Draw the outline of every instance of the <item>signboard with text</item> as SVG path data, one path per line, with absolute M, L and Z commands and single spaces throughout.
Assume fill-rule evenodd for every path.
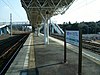
M 66 42 L 76 46 L 79 46 L 79 31 L 75 31 L 67 30 L 66 33 Z

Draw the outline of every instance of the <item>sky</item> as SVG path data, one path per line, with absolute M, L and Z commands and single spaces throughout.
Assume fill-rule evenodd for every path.
M 100 0 L 75 0 L 75 1 L 69 8 L 65 13 L 66 14 L 60 15 L 59 15 L 52 17 L 52 19 L 51 20 L 59 24 L 61 24 L 65 22 L 69 22 L 70 20 L 71 23 L 80 22 L 84 22 L 82 21 L 87 22 L 94 21 L 95 22 L 100 20 Z
M 0 22 L 9 22 L 10 20 L 10 13 L 12 13 L 12 20 L 13 22 L 17 22 L 28 21 L 26 13 L 24 9 L 21 5 L 21 4 L 20 0 L 0 0 Z
M 70 21 L 72 23 L 85 21 L 83 22 L 98 21 L 100 20 L 100 0 L 75 0 L 74 2 L 65 13 L 65 14 L 62 15 L 58 15 L 51 18 L 51 20 L 59 24 L 62 24 L 64 22 L 68 22 Z M 16 22 L 21 21 L 28 21 L 26 13 L 24 9 L 21 5 L 21 4 L 20 0 L 0 0 L 0 22 L 9 22 L 10 20 L 10 13 L 12 13 L 12 21 L 14 22 L 18 21 Z

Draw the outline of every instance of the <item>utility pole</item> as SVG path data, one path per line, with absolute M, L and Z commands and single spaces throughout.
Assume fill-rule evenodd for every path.
M 12 37 L 12 13 L 10 13 L 10 34 Z
M 78 75 L 82 75 L 82 29 L 79 29 L 79 56 L 78 69 Z

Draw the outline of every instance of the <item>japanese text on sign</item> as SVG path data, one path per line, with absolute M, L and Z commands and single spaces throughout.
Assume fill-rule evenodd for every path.
M 74 45 L 79 46 L 79 31 L 68 31 L 67 29 L 66 34 L 66 42 L 71 44 Z

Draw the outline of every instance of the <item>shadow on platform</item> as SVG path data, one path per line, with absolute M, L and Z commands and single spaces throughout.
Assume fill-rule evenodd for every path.
M 63 62 L 58 62 L 60 63 L 55 63 L 43 65 L 36 68 L 42 68 L 52 66 L 60 64 L 63 64 Z
M 39 75 L 39 73 L 38 68 L 31 68 L 29 69 L 21 70 L 20 75 Z
M 58 62 L 60 63 L 55 63 L 43 65 L 35 68 L 25 69 L 20 71 L 20 75 L 39 75 L 39 69 L 42 68 L 53 66 L 60 65 L 61 64 L 65 64 L 62 62 Z

